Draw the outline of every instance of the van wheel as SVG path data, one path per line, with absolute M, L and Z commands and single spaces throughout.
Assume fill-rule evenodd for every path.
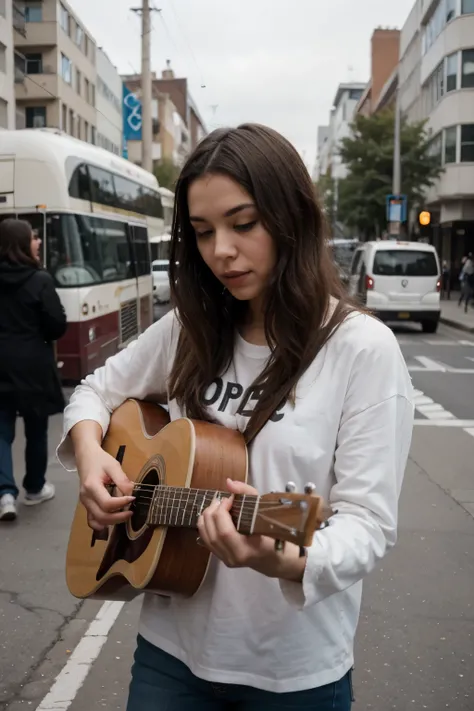
M 425 333 L 432 334 L 437 332 L 438 326 L 438 321 L 425 321 L 421 322 L 423 332 Z

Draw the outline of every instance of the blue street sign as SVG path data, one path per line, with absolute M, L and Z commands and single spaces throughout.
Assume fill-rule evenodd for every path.
M 123 88 L 123 133 L 124 141 L 134 140 L 141 141 L 142 139 L 142 104 L 139 98 L 128 89 L 124 83 Z
M 387 222 L 394 222 L 398 223 L 407 221 L 407 195 L 388 195 L 386 199 L 386 216 Z

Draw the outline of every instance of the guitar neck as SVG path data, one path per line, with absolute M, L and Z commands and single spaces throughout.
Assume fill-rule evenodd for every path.
M 199 516 L 216 498 L 229 498 L 231 493 L 212 490 L 186 489 L 162 486 L 157 486 L 154 491 L 147 519 L 147 524 L 153 526 L 165 526 L 196 529 Z M 248 535 L 253 532 L 260 502 L 260 496 L 240 495 L 234 495 L 234 502 L 230 514 L 237 529 L 240 533 Z M 140 487 L 138 487 L 137 500 L 140 499 Z

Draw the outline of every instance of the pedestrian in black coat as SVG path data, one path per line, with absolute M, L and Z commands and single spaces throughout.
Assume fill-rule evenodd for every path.
M 26 504 L 31 505 L 42 503 L 54 497 L 55 491 L 53 484 L 45 480 L 48 458 L 48 416 L 64 411 L 65 404 L 57 369 L 53 343 L 65 334 L 67 327 L 66 316 L 50 275 L 41 268 L 39 256 L 41 241 L 26 221 L 7 219 L 0 224 L 0 520 L 14 520 L 17 514 L 16 502 L 19 492 L 14 479 L 12 453 L 17 414 L 24 419 L 26 443 L 25 459 L 26 470 L 23 482 Z

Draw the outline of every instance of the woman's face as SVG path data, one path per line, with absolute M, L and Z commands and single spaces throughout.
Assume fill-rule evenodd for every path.
M 40 249 L 42 242 L 40 238 L 37 233 L 33 231 L 31 237 L 31 254 L 35 260 L 40 261 Z
M 198 249 L 204 261 L 216 277 L 236 299 L 243 301 L 260 302 L 267 288 L 276 264 L 276 251 L 273 239 L 262 224 L 253 198 L 236 182 L 229 177 L 218 174 L 210 174 L 197 179 L 190 185 L 188 193 L 188 205 L 191 224 L 195 230 Z

